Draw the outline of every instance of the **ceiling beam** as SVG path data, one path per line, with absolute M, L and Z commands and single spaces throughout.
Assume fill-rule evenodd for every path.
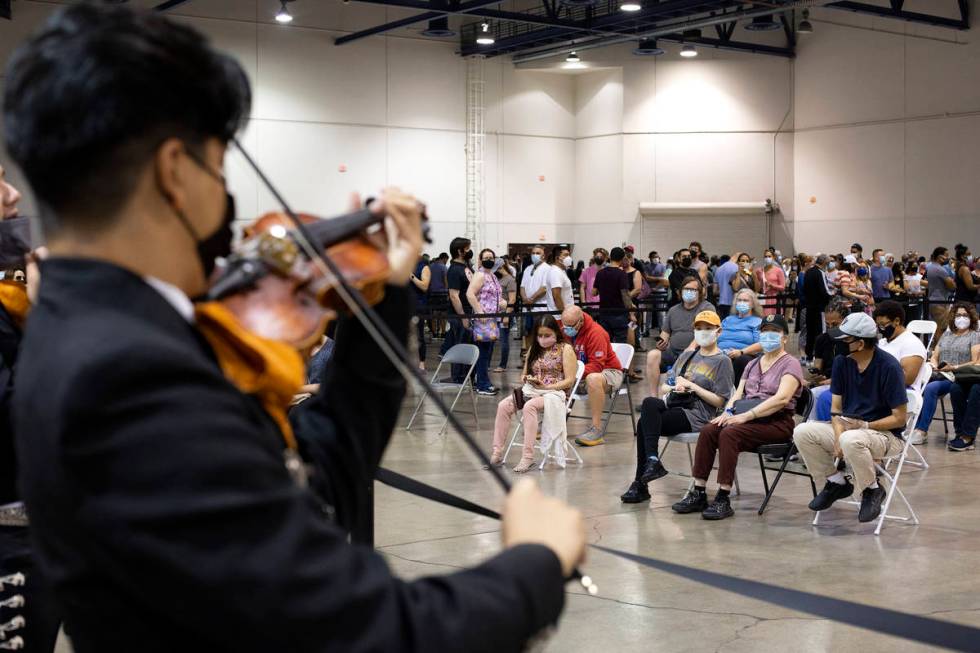
M 442 16 L 452 14 L 466 14 L 483 17 L 493 17 L 477 11 L 494 4 L 499 4 L 502 0 L 477 0 L 452 6 L 441 6 L 436 2 L 427 2 L 423 0 L 356 0 L 363 3 L 423 10 L 424 13 L 380 25 L 340 37 L 335 40 L 335 45 L 341 45 Z M 547 16 L 538 16 L 514 12 L 498 12 L 496 18 L 503 20 L 556 27 L 572 31 L 590 31 L 601 34 L 602 30 L 595 23 L 612 16 L 618 20 L 640 21 L 663 16 L 672 12 L 687 11 L 701 7 L 710 7 L 713 3 L 706 0 L 665 0 L 642 11 L 627 16 L 619 14 L 609 14 L 593 20 L 591 26 L 584 21 L 541 22 L 549 20 Z M 551 21 L 560 21 L 556 18 Z
M 424 9 L 428 11 L 340 37 L 334 40 L 335 45 L 340 45 L 383 33 L 450 14 L 465 13 L 470 10 L 497 4 L 502 0 L 472 0 L 466 3 L 455 3 L 451 6 L 437 2 L 424 2 L 417 0 L 358 0 L 365 3 L 416 9 Z
M 970 30 L 967 2 L 959 2 L 961 18 L 957 19 L 915 12 L 907 11 L 901 8 L 887 7 L 848 0 L 828 3 L 825 7 L 881 17 L 896 19 L 933 26 L 961 30 Z
M 162 12 L 171 9 L 187 2 L 189 0 L 167 0 L 153 7 L 153 11 Z

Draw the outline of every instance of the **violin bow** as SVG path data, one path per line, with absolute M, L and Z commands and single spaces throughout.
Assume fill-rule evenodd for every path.
M 361 292 L 347 281 L 335 263 L 327 253 L 314 245 L 315 240 L 284 197 L 239 141 L 237 137 L 233 137 L 232 142 L 285 213 L 294 227 L 296 240 L 300 247 L 322 274 L 337 278 L 336 291 L 344 303 L 407 382 L 417 382 L 445 416 L 480 462 L 487 467 L 506 495 L 512 486 L 499 468 L 491 465 L 488 457 L 476 440 L 451 411 L 438 393 L 433 388 L 420 369 L 408 363 L 410 355 L 406 348 L 395 336 L 366 300 Z M 578 580 L 589 593 L 596 594 L 597 588 L 588 576 L 584 576 L 576 568 L 570 580 Z

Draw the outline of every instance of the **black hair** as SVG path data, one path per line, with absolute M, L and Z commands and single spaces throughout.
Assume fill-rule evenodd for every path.
M 456 237 L 451 241 L 449 249 L 450 249 L 450 254 L 453 259 L 459 258 L 461 251 L 471 245 L 471 240 L 463 237 Z
M 658 252 L 654 251 L 652 251 L 648 254 L 648 258 L 651 259 L 656 257 L 659 256 Z
M 547 262 L 552 263 L 556 262 L 561 251 L 566 250 L 570 252 L 570 248 L 566 245 L 556 245 L 552 247 L 549 261 Z
M 613 247 L 609 253 L 609 260 L 614 263 L 621 262 L 625 257 L 625 250 L 620 247 Z
M 542 355 L 544 351 L 537 341 L 538 328 L 544 327 L 552 330 L 556 335 L 558 344 L 565 342 L 564 334 L 561 326 L 555 317 L 549 314 L 545 314 L 534 322 L 531 339 L 526 361 L 526 366 L 527 374 L 533 374 L 533 363 Z
M 935 261 L 941 256 L 948 252 L 948 248 L 943 246 L 937 246 L 933 251 L 931 255 L 931 260 Z
M 441 260 L 445 260 L 449 259 L 449 255 L 447 252 L 443 252 L 438 255 L 437 259 Z
M 854 243 L 851 245 L 851 249 L 856 249 L 860 252 L 863 253 L 863 247 L 858 243 Z
M 80 227 L 98 227 L 111 220 L 129 198 L 156 149 L 168 138 L 180 138 L 198 155 L 209 137 L 228 143 L 247 121 L 251 104 L 251 89 L 242 67 L 234 59 L 215 50 L 198 30 L 175 22 L 156 12 L 82 2 L 55 12 L 37 32 L 14 52 L 7 67 L 3 102 L 4 135 L 9 153 L 25 174 L 42 209 L 42 224 L 46 230 L 57 230 L 68 214 Z
M 961 243 L 960 243 L 955 246 L 954 250 L 955 254 L 955 260 L 961 261 L 965 259 L 966 253 L 970 250 L 967 246 Z
M 890 320 L 899 320 L 902 325 L 905 325 L 906 316 L 903 307 L 897 302 L 893 300 L 887 300 L 877 304 L 873 312 L 873 317 L 876 319 L 880 317 L 885 317 Z

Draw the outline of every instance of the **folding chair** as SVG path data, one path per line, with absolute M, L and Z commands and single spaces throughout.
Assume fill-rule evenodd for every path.
M 933 368 L 929 362 L 924 362 L 916 383 L 907 390 L 916 394 L 918 398 L 918 403 L 921 411 L 922 398 L 922 394 L 931 377 Z M 923 469 L 928 469 L 929 465 L 922 454 L 914 444 L 909 444 L 910 450 L 918 460 L 908 460 L 907 464 L 919 467 Z M 885 467 L 889 466 L 895 458 L 891 458 L 885 461 Z
M 757 453 L 766 496 L 758 511 L 759 516 L 763 514 L 783 474 L 789 474 L 799 476 L 805 476 L 809 479 L 813 495 L 816 496 L 817 490 L 812 477 L 803 465 L 790 462 L 790 458 L 798 452 L 791 433 L 787 443 L 761 445 L 753 453 Z M 813 395 L 809 388 L 803 386 L 801 394 L 796 404 L 795 413 L 805 421 L 809 418 L 813 402 Z M 764 457 L 765 455 L 774 456 L 783 456 L 782 461 L 778 468 L 773 466 L 766 467 Z M 768 481 L 767 470 L 778 471 L 771 485 Z
M 570 413 L 574 395 L 584 374 L 585 365 L 582 361 L 578 361 L 575 380 L 568 398 L 566 402 L 566 416 Z M 516 442 L 517 434 L 523 431 L 523 416 L 518 421 L 507 448 L 505 451 L 503 458 L 505 462 L 512 448 L 516 445 L 523 447 L 524 443 L 523 438 L 520 443 Z M 574 446 L 570 443 L 566 437 L 564 444 L 566 455 L 569 451 L 579 464 L 584 464 L 584 462 Z M 545 453 L 538 468 L 542 470 L 548 458 L 554 458 L 554 456 L 550 451 Z
M 885 465 L 876 462 L 875 467 L 879 475 L 879 480 L 887 479 L 887 494 L 874 532 L 875 536 L 879 536 L 886 519 L 909 522 L 916 525 L 920 523 L 911 505 L 899 486 L 899 480 L 911 446 L 911 433 L 921 408 L 921 397 L 912 390 L 907 390 L 907 420 L 904 432 L 904 445 L 901 453 L 898 457 L 898 463 L 894 475 L 888 472 Z M 904 503 L 909 516 L 905 517 L 894 516 L 887 513 L 896 494 Z M 816 512 L 812 525 L 818 525 L 821 512 Z M 860 506 L 860 501 L 849 500 L 842 503 Z
M 685 444 L 687 450 L 690 468 L 693 472 L 693 456 L 692 445 L 696 445 L 700 434 L 699 432 L 688 432 L 672 435 L 663 435 L 664 444 L 658 455 L 661 460 L 669 446 L 672 442 Z M 691 473 L 677 472 L 669 472 L 678 476 L 690 478 L 689 488 L 694 486 L 694 479 Z M 734 482 L 735 495 L 740 497 L 740 488 L 736 471 Z
M 937 328 L 937 324 L 931 320 L 912 320 L 905 327 L 922 340 L 926 347 L 927 351 L 931 349 Z
M 442 358 L 430 380 L 431 388 L 437 392 L 457 390 L 449 410 L 453 412 L 463 392 L 468 389 L 472 404 L 474 419 L 479 432 L 479 423 L 473 378 L 474 372 L 479 356 L 479 348 L 473 344 L 457 344 L 450 348 Z M 461 383 L 447 383 L 438 381 L 442 369 L 444 365 L 450 366 L 454 364 L 468 366 L 464 379 Z M 428 393 L 427 389 L 422 395 L 406 427 L 406 431 L 410 431 Z M 442 436 L 445 432 L 449 423 L 448 415 L 438 435 Z M 432 413 L 422 413 L 426 415 L 432 415 Z
M 634 434 L 636 430 L 636 421 L 628 376 L 634 352 L 633 346 L 623 343 L 612 343 L 611 346 L 622 367 L 623 381 L 619 388 L 613 389 L 610 394 L 611 400 L 607 406 L 602 427 L 603 434 L 605 432 L 611 419 L 612 415 L 630 416 Z M 616 412 L 615 408 L 618 398 L 624 394 L 627 398 L 629 412 Z M 578 394 L 572 393 L 570 407 L 577 401 L 587 402 L 588 394 Z M 569 415 L 569 418 L 584 419 L 591 419 L 591 416 Z

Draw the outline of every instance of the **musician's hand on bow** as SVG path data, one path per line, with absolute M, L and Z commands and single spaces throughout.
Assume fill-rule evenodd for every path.
M 522 479 L 513 488 L 506 498 L 503 513 L 503 544 L 509 547 L 524 544 L 541 544 L 551 549 L 561 562 L 563 576 L 569 577 L 573 571 L 585 558 L 586 535 L 585 522 L 581 513 L 558 499 L 544 495 L 531 479 Z
M 384 209 L 388 216 L 385 227 L 388 234 L 388 254 L 390 270 L 389 282 L 394 285 L 407 285 L 423 248 L 422 221 L 423 205 L 415 198 L 395 188 L 387 188 L 382 195 Z

